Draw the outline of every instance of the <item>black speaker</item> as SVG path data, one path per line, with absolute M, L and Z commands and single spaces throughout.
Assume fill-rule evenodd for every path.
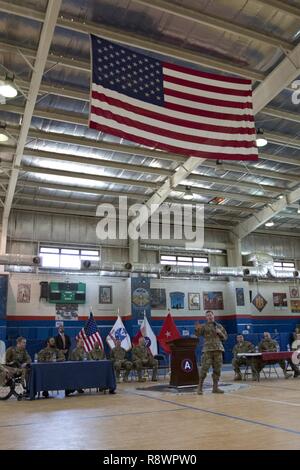
M 164 271 L 167 272 L 171 272 L 172 268 L 170 265 L 165 265 L 164 267 Z
M 43 299 L 48 300 L 49 292 L 49 287 L 48 282 L 43 281 L 41 282 L 40 283 L 40 300 Z
M 125 269 L 130 270 L 131 270 L 133 266 L 132 265 L 130 262 L 126 262 L 128 263 L 125 263 Z
M 207 267 L 204 267 L 203 271 L 205 274 L 209 274 L 211 271 L 210 267 L 206 266 Z
M 33 257 L 32 261 L 35 265 L 39 265 L 41 264 L 41 260 L 40 257 L 36 256 L 34 257 Z
M 84 260 L 82 264 L 83 264 L 84 268 L 90 268 L 91 265 L 91 261 L 87 260 Z
M 250 275 L 250 270 L 248 269 L 244 269 L 243 271 L 243 275 L 246 276 Z

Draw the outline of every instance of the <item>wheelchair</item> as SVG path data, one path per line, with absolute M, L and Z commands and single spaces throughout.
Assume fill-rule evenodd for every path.
M 25 391 L 22 377 L 21 375 L 19 376 L 13 377 L 7 380 L 7 381 L 4 385 L 0 386 L 0 400 L 6 400 L 10 398 L 11 396 L 15 396 L 19 402 L 24 397 Z

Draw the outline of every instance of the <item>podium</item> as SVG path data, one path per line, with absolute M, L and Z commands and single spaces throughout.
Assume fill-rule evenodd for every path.
M 199 379 L 198 369 L 196 359 L 195 350 L 198 343 L 198 338 L 189 338 L 179 338 L 172 341 L 168 342 L 171 350 L 171 371 L 170 386 L 177 387 L 185 387 L 198 385 Z

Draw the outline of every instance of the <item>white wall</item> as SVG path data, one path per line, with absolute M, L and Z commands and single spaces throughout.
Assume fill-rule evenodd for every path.
M 51 275 L 17 274 L 11 274 L 9 281 L 7 315 L 11 316 L 15 315 L 24 317 L 29 316 L 51 316 L 55 317 L 55 304 L 51 304 L 43 300 L 39 302 L 40 292 L 40 281 L 81 282 L 87 283 L 87 290 L 86 303 L 79 306 L 78 310 L 79 316 L 86 316 L 89 312 L 90 306 L 92 306 L 94 315 L 99 317 L 104 316 L 111 316 L 116 314 L 119 307 L 121 316 L 128 316 L 131 312 L 130 287 L 130 280 L 125 278 L 104 277 L 81 275 L 75 276 Z M 99 285 L 112 285 L 113 304 L 98 304 Z M 18 284 L 23 283 L 31 284 L 31 299 L 30 303 L 17 303 L 17 296 Z

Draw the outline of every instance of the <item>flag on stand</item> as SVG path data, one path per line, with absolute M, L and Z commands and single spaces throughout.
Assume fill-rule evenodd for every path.
M 92 77 L 90 105 L 89 127 L 147 147 L 192 157 L 209 158 L 221 160 L 258 160 L 258 153 L 256 143 L 256 133 L 252 107 L 252 93 L 251 80 L 204 72 L 170 63 L 137 52 L 129 48 L 91 34 L 92 66 Z
M 171 315 L 171 313 L 168 313 L 161 330 L 157 338 L 160 345 L 164 350 L 165 352 L 170 353 L 171 351 L 170 346 L 166 342 L 171 341 L 181 337 L 181 336 Z
M 157 340 L 155 335 L 151 327 L 145 314 L 144 313 L 144 318 L 139 330 L 132 340 L 133 345 L 137 345 L 140 337 L 144 337 L 146 345 L 151 352 L 153 356 L 157 355 L 158 354 L 157 345 Z
M 78 339 L 82 339 L 84 343 L 84 348 L 86 352 L 90 352 L 93 348 L 95 343 L 97 342 L 101 345 L 100 346 L 102 350 L 104 347 L 96 321 L 95 321 L 92 313 L 91 311 L 90 316 L 85 325 L 80 331 L 78 335 L 76 336 L 76 340 Z
M 131 342 L 129 334 L 127 332 L 120 316 L 118 316 L 116 321 L 114 325 L 106 338 L 106 340 L 112 350 L 115 346 L 116 339 L 121 341 L 121 347 L 127 351 L 131 350 Z

